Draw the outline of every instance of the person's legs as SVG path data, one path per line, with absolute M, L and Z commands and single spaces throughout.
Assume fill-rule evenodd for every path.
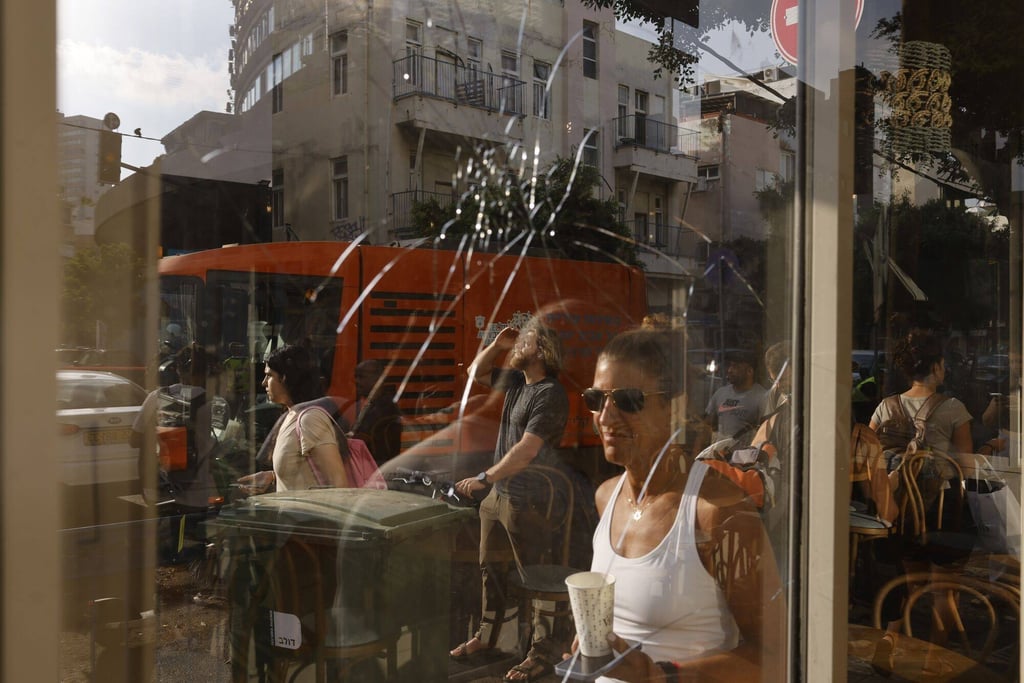
M 572 638 L 571 623 L 567 616 L 551 617 L 550 613 L 568 612 L 566 604 L 535 600 L 532 611 L 532 628 L 531 646 L 524 661 L 508 672 L 505 677 L 505 681 L 528 681 L 546 673 L 560 660 L 563 653 L 568 651 Z M 550 516 L 538 505 L 523 502 L 520 507 L 513 509 L 512 514 L 507 520 L 509 530 L 519 563 L 523 567 L 552 562 L 555 545 L 561 543 L 561 535 L 553 533 L 551 519 L 565 516 L 557 507 L 565 500 L 556 500 Z M 548 611 L 548 616 L 541 611 Z M 548 501 L 544 501 L 545 509 Z
M 510 546 L 509 534 L 501 519 L 508 516 L 502 510 L 508 508 L 508 499 L 492 490 L 479 507 L 480 529 L 480 565 L 482 584 L 482 597 L 481 620 L 477 632 L 471 639 L 452 650 L 449 654 L 456 659 L 461 659 L 480 651 L 497 647 L 502 625 L 507 620 L 516 618 L 517 614 L 515 606 L 508 608 L 506 604 L 506 579 Z

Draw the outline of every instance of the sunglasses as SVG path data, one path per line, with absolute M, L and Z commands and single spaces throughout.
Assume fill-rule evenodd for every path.
M 643 409 L 646 396 L 666 394 L 666 391 L 647 392 L 634 388 L 619 388 L 606 391 L 598 388 L 588 388 L 581 393 L 586 406 L 591 412 L 600 413 L 604 407 L 606 398 L 610 397 L 613 404 L 616 408 L 625 413 L 636 413 Z

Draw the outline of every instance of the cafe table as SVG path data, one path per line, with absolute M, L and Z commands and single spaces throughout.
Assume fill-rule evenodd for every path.
M 899 633 L 896 639 L 892 660 L 894 680 L 938 682 L 943 681 L 983 681 L 987 683 L 1004 683 L 1006 678 L 977 662 L 960 654 L 929 642 Z M 874 657 L 876 648 L 885 634 L 885 630 L 857 624 L 848 624 L 848 656 L 850 660 L 858 660 L 870 664 Z M 858 680 L 851 676 L 850 681 Z

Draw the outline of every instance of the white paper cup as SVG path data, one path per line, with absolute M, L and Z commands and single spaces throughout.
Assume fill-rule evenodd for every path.
M 612 632 L 614 605 L 614 576 L 599 572 L 579 572 L 565 578 L 577 633 L 580 653 L 586 656 L 599 656 L 611 654 L 612 649 L 606 638 Z

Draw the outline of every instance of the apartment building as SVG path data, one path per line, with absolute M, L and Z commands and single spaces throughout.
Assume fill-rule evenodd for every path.
M 695 136 L 676 126 L 671 79 L 655 79 L 647 55 L 650 43 L 617 29 L 613 13 L 547 0 L 503 11 L 484 1 L 458 4 L 386 2 L 365 6 L 335 2 L 304 13 L 298 2 L 281 11 L 272 3 L 237 1 L 232 76 L 237 115 L 270 119 L 274 144 L 271 174 L 275 239 L 350 239 L 365 232 L 373 243 L 387 243 L 411 236 L 413 203 L 433 198 L 446 205 L 484 176 L 525 175 L 545 168 L 557 157 L 573 157 L 599 168 L 604 181 L 597 192 L 618 198 L 624 220 L 632 224 L 642 252 L 668 249 L 671 217 L 680 215 L 687 187 L 696 180 Z

